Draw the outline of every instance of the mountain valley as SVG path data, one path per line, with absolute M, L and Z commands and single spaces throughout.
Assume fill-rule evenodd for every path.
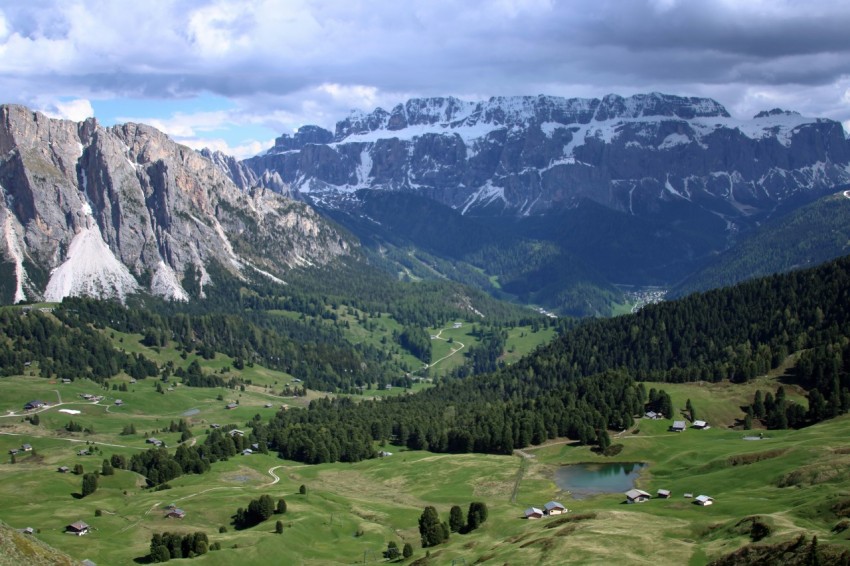
M 550 97 L 498 98 L 479 103 L 427 98 L 341 120 L 333 132 L 309 125 L 279 139 L 267 153 L 244 161 L 209 151 L 194 152 L 142 123 L 113 126 L 53 119 L 19 106 L 0 106 L 0 251 L 0 446 L 9 457 L 0 464 L 1 521 L 0 554 L 37 553 L 58 561 L 112 564 L 190 559 L 201 564 L 378 563 L 410 551 L 409 563 L 595 563 L 726 564 L 846 562 L 849 558 L 846 435 L 850 405 L 850 262 L 848 252 L 850 145 L 839 123 L 774 110 L 740 122 L 713 100 L 653 94 L 585 100 Z M 555 481 L 556 469 L 586 463 L 645 463 L 632 488 L 646 491 L 648 502 L 626 506 L 621 489 L 583 498 Z M 527 518 L 548 501 L 570 509 L 561 517 Z

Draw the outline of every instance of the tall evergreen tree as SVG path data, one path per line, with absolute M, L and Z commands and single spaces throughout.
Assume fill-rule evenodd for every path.
M 98 476 L 93 473 L 87 473 L 83 475 L 81 493 L 83 497 L 93 494 L 97 490 L 98 484 Z
M 464 519 L 462 510 L 460 506 L 454 505 L 450 511 L 449 524 L 451 532 L 458 532 L 464 529 Z
M 445 541 L 446 538 L 441 525 L 437 511 L 433 506 L 426 506 L 422 514 L 419 519 L 419 530 L 421 538 L 422 548 L 438 545 Z

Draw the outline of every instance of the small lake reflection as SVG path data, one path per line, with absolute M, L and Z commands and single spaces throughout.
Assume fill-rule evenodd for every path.
M 642 463 L 588 463 L 561 466 L 555 473 L 555 482 L 560 489 L 571 493 L 575 499 L 582 499 L 592 495 L 603 493 L 621 493 L 632 489 L 639 474 L 648 464 Z

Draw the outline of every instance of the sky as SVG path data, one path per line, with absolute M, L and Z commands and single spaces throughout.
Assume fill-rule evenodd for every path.
M 483 100 L 492 96 L 545 95 L 586 98 L 652 92 L 714 98 L 736 118 L 747 119 L 760 111 L 777 107 L 841 121 L 850 132 L 850 3 L 846 0 L 401 0 L 59 0 L 0 0 L 0 103 L 19 103 L 52 116 L 80 120 L 94 115 L 104 126 L 131 121 L 151 124 L 192 148 L 210 147 L 244 159 L 270 147 L 275 137 L 309 123 L 332 129 L 353 110 L 389 109 L 413 97 L 454 96 L 466 100 Z

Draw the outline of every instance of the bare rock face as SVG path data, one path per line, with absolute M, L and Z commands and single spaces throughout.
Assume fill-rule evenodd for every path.
M 650 93 L 626 97 L 609 95 L 601 99 L 546 97 L 495 97 L 483 102 L 467 102 L 452 98 L 413 99 L 388 111 L 357 112 L 337 123 L 334 133 L 307 125 L 293 136 L 282 136 L 266 153 L 240 162 L 238 178 L 251 178 L 250 183 L 278 190 L 282 183 L 293 196 L 330 207 L 363 188 L 413 192 L 436 200 L 465 214 L 523 216 L 544 214 L 590 200 L 617 211 L 648 217 L 693 206 L 713 212 L 731 223 L 767 212 L 800 193 L 815 193 L 850 182 L 850 145 L 839 122 L 806 117 L 777 109 L 760 113 L 750 120 L 736 120 L 715 100 Z
M 188 269 L 199 274 L 202 287 L 210 282 L 206 267 L 215 261 L 239 277 L 257 273 L 281 282 L 289 268 L 305 264 L 323 264 L 350 252 L 351 244 L 307 206 L 261 188 L 244 192 L 208 158 L 177 144 L 152 127 L 133 123 L 104 129 L 93 118 L 81 123 L 52 119 L 19 106 L 0 106 L 0 260 L 13 283 L 2 288 L 5 300 L 60 299 L 71 294 L 122 298 L 141 289 L 172 299 L 185 300 L 189 297 L 181 284 Z

